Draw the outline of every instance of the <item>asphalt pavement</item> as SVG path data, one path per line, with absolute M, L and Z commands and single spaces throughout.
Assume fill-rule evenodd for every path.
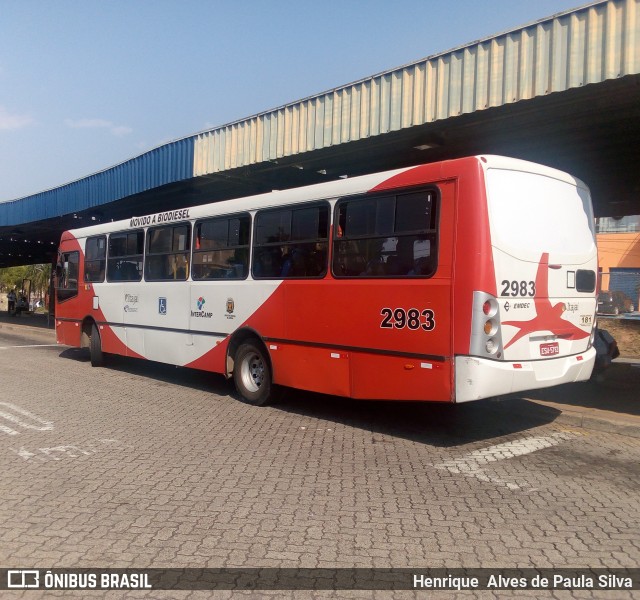
M 557 423 L 588 429 L 620 434 L 640 438 L 640 359 L 626 358 L 622 357 L 615 360 L 610 367 L 593 376 L 589 382 L 574 383 L 521 393 L 513 396 L 496 399 L 495 403 L 510 402 L 516 412 L 530 413 L 534 404 L 548 411 L 548 418 Z M 24 314 L 17 316 L 10 316 L 3 311 L 0 315 L 0 331 L 17 333 L 28 332 L 55 339 L 55 320 L 44 314 Z

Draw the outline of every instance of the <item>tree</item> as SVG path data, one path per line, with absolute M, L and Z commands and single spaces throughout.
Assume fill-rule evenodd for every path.
M 48 290 L 51 276 L 51 264 L 37 264 L 35 265 L 29 265 L 26 269 L 26 278 L 31 279 L 32 285 L 32 291 L 38 298 L 42 299 Z
M 10 290 L 15 288 L 20 290 L 22 286 L 22 280 L 26 277 L 27 267 L 25 266 L 21 266 L 17 267 L 11 267 L 0 269 L 0 291 L 7 292 Z
M 30 292 L 42 300 L 48 290 L 51 273 L 51 264 L 37 264 L 35 265 L 21 266 L 4 268 L 0 269 L 0 291 L 7 292 L 12 289 L 22 290 L 23 279 L 30 279 L 32 287 Z

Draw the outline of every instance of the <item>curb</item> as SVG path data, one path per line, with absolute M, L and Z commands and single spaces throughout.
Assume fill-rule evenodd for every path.
M 526 401 L 541 408 L 552 410 L 558 413 L 553 420 L 554 423 L 579 428 L 640 438 L 640 416 L 621 413 L 614 413 L 600 409 L 575 407 L 556 402 L 524 397 Z
M 629 437 L 640 438 L 640 423 L 636 424 L 620 419 L 608 419 L 603 417 L 586 414 L 575 411 L 564 410 L 555 405 L 552 407 L 561 411 L 561 414 L 556 418 L 554 422 L 574 427 L 627 436 Z M 550 406 L 545 403 L 544 406 Z

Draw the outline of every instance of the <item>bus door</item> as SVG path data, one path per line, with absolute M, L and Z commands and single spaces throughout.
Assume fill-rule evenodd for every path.
M 99 305 L 114 334 L 127 348 L 127 355 L 144 355 L 140 332 L 129 331 L 128 325 L 137 325 L 135 318 L 130 318 L 140 310 L 139 300 L 141 287 L 144 243 L 144 231 L 139 229 L 134 231 L 110 234 L 108 245 L 107 280 L 109 284 L 100 289 Z
M 145 354 L 148 359 L 178 365 L 186 364 L 192 360 L 192 336 L 189 331 L 189 280 L 190 223 L 179 223 L 151 228 L 147 231 L 147 247 L 145 267 L 145 282 L 141 289 L 139 297 L 131 297 L 126 309 L 125 319 L 142 327 L 142 332 Z M 131 335 L 142 335 L 131 327 Z
M 251 230 L 251 218 L 247 212 L 219 217 L 215 217 L 196 222 L 194 229 L 192 279 L 189 302 L 190 329 L 193 333 L 193 340 L 196 356 L 201 357 L 206 355 L 226 337 L 246 321 L 262 304 L 265 297 L 261 286 L 247 282 L 249 271 L 249 254 Z M 224 358 L 221 352 L 220 362 L 215 364 L 208 363 L 202 367 L 220 371 L 224 369 Z

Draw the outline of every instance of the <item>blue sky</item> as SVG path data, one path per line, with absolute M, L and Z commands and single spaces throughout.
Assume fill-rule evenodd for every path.
M 22 197 L 63 184 L 107 168 L 172 140 L 243 118 L 584 4 L 578 0 L 294 0 L 54 0 L 0 0 L 0 201 Z

